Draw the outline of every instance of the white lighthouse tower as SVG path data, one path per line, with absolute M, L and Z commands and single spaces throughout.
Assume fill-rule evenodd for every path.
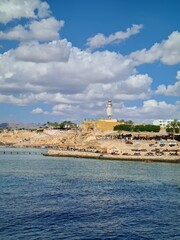
M 112 102 L 113 101 L 109 100 L 106 105 L 107 115 L 108 119 L 110 119 L 111 121 L 112 117 Z

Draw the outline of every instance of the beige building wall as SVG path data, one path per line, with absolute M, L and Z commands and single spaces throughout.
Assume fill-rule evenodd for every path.
M 108 120 L 104 119 L 105 120 L 101 119 L 103 120 L 86 120 L 82 123 L 81 124 L 81 128 L 86 131 L 94 130 L 101 131 L 113 131 L 114 127 L 114 126 L 119 125 L 119 122 L 115 119 Z

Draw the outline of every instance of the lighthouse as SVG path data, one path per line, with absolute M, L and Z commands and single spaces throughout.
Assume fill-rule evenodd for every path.
M 112 119 L 112 102 L 113 101 L 109 100 L 106 105 L 107 115 L 108 119 Z

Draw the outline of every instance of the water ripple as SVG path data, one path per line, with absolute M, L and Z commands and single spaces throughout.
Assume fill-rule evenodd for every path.
M 30 155 L 25 158 L 12 158 L 8 157 L 0 160 L 1 167 L 0 170 L 0 188 L 1 192 L 0 199 L 0 240 L 19 240 L 70 239 L 74 240 L 95 239 L 151 240 L 180 239 L 180 192 L 179 165 L 159 164 L 129 163 L 125 163 L 108 161 L 73 159 L 64 158 L 60 160 L 38 156 L 32 160 Z

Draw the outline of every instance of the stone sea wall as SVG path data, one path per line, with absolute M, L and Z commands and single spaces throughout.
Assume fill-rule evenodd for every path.
M 155 156 L 151 157 L 143 156 L 127 156 L 116 154 L 118 155 L 110 154 L 106 154 L 89 152 L 73 151 L 54 150 L 48 150 L 48 151 L 45 155 L 45 156 L 64 157 L 84 158 L 89 158 L 109 160 L 113 160 L 130 161 L 135 161 L 154 162 L 161 162 L 176 163 L 180 163 L 180 157 L 178 156 Z

